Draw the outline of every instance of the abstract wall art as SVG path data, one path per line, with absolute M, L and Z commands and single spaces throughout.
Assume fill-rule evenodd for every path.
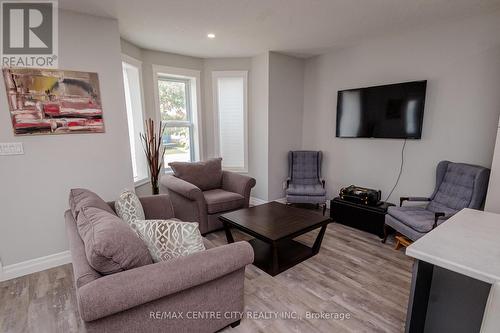
M 15 135 L 52 134 L 83 133 L 104 133 L 104 126 L 98 78 L 97 73 L 47 69 L 19 68 L 4 68 L 3 72 L 12 123 Z

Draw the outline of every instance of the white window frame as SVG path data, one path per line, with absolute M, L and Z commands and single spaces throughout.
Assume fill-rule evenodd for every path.
M 121 60 L 122 58 L 122 67 L 124 62 L 125 63 L 138 69 L 139 81 L 139 86 L 141 101 L 141 110 L 143 122 L 140 124 L 133 124 L 134 130 L 138 130 L 142 133 L 144 133 L 144 121 L 146 118 L 145 109 L 144 89 L 143 84 L 142 61 L 122 53 Z M 140 178 L 134 179 L 134 183 L 135 187 L 148 183 L 150 178 L 149 169 L 147 166 L 147 160 L 146 162 L 146 173 L 144 177 Z M 143 153 L 142 145 L 142 141 L 137 141 L 136 137 L 136 144 L 140 144 L 138 150 L 137 148 L 135 153 Z M 132 163 L 136 163 L 136 161 L 132 161 Z M 128 125 L 128 118 L 127 123 Z M 130 134 L 130 128 L 129 131 Z
M 158 86 L 158 82 L 162 77 L 180 81 L 189 82 L 190 100 L 187 101 L 190 112 L 188 115 L 188 121 L 169 121 L 166 127 L 186 126 L 190 127 L 191 160 L 198 161 L 204 157 L 203 153 L 201 99 L 201 72 L 196 70 L 152 64 L 153 76 L 153 85 L 155 105 L 155 119 L 158 124 L 161 120 L 161 116 Z M 171 169 L 164 165 L 164 173 L 171 173 Z
M 243 101 L 244 123 L 243 127 L 244 135 L 244 165 L 242 168 L 224 167 L 225 170 L 241 173 L 248 173 L 248 71 L 212 71 L 212 89 L 213 99 L 214 127 L 215 139 L 214 137 L 215 150 L 219 156 L 221 156 L 220 145 L 220 128 L 218 107 L 219 103 L 218 98 L 218 78 L 234 77 L 243 78 L 243 88 L 244 90 L 243 95 L 244 103 Z

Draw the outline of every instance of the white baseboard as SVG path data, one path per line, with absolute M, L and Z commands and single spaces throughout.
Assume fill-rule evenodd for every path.
M 250 197 L 250 205 L 256 206 L 257 205 L 261 205 L 267 203 L 268 201 L 258 198 L 254 197 Z
M 254 197 L 250 197 L 250 204 L 255 205 L 259 205 L 264 204 L 269 202 L 269 201 Z M 284 196 L 283 198 L 279 198 L 271 201 L 274 201 L 282 203 L 286 203 L 286 199 Z
M 284 203 L 285 205 L 286 201 L 286 197 L 282 197 L 284 198 L 279 198 L 272 201 L 274 201 L 282 203 Z
M 286 197 L 282 197 L 284 198 L 280 198 L 273 200 L 281 203 L 286 203 Z M 330 209 L 330 200 L 327 200 L 326 203 L 327 208 Z
M 10 265 L 3 266 L 3 270 L 0 266 L 0 281 L 4 281 L 19 277 L 33 273 L 41 271 L 66 264 L 71 263 L 71 259 L 70 250 L 62 252 L 22 262 Z

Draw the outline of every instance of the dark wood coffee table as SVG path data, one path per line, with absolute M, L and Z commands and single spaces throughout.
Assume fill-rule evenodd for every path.
M 289 206 L 276 202 L 271 202 L 266 204 L 239 210 L 224 214 L 218 217 L 223 223 L 228 243 L 235 242 L 229 227 L 233 227 L 255 237 L 249 242 L 253 247 L 255 256 L 254 265 L 274 276 L 315 255 L 319 252 L 322 240 L 329 222 L 330 218 L 308 210 Z M 320 227 L 321 229 L 312 248 L 292 239 Z

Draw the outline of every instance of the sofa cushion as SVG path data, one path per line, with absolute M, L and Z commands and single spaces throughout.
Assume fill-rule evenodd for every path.
M 434 212 L 442 212 L 451 215 L 464 208 L 468 207 L 472 199 L 474 191 L 476 176 L 483 168 L 466 164 L 458 163 L 448 163 L 442 181 L 434 194 L 433 199 L 429 204 L 427 209 Z
M 110 274 L 138 267 L 152 263 L 151 257 L 145 244 L 135 233 L 132 229 L 117 216 L 99 208 L 93 207 L 83 207 L 78 215 L 77 224 L 78 232 L 84 243 L 86 256 L 90 266 L 103 275 Z
M 198 227 L 198 223 L 185 222 L 173 220 L 137 220 L 138 231 L 141 237 L 146 244 L 149 251 L 154 262 L 164 261 L 191 254 L 205 250 L 204 242 Z
M 419 232 L 424 233 L 428 232 L 433 229 L 435 214 L 421 206 L 410 206 L 400 207 L 392 206 L 388 208 L 388 214 L 398 220 L 402 223 L 415 230 Z
M 215 158 L 200 162 L 172 162 L 168 164 L 172 169 L 175 176 L 200 188 L 202 191 L 220 188 L 222 183 L 222 169 L 221 164 L 222 158 Z
M 286 191 L 286 194 L 290 195 L 311 196 L 325 196 L 326 194 L 326 190 L 320 183 L 307 185 L 303 184 L 295 184 L 291 183 Z
M 93 192 L 86 189 L 77 188 L 70 190 L 69 199 L 69 206 L 72 213 L 73 217 L 77 220 L 79 212 L 85 207 L 94 207 L 108 212 L 115 215 L 113 209 L 102 199 L 98 195 Z
M 245 207 L 244 206 L 245 202 L 245 198 L 241 195 L 236 193 L 227 191 L 220 189 L 216 189 L 214 190 L 204 191 L 203 194 L 206 202 L 208 214 L 212 214 Z
M 125 222 L 135 231 L 137 230 L 136 223 L 137 220 L 145 220 L 145 214 L 141 203 L 137 195 L 133 192 L 129 190 L 124 190 L 120 195 L 118 199 L 114 204 L 117 215 Z
M 293 182 L 300 184 L 313 184 L 317 183 L 320 177 L 320 170 L 322 155 L 320 151 L 291 151 L 289 157 L 291 165 L 290 175 Z
M 326 195 L 321 196 L 301 195 L 293 195 L 287 194 L 286 196 L 286 200 L 288 203 L 309 204 L 324 204 L 327 200 L 327 199 Z

